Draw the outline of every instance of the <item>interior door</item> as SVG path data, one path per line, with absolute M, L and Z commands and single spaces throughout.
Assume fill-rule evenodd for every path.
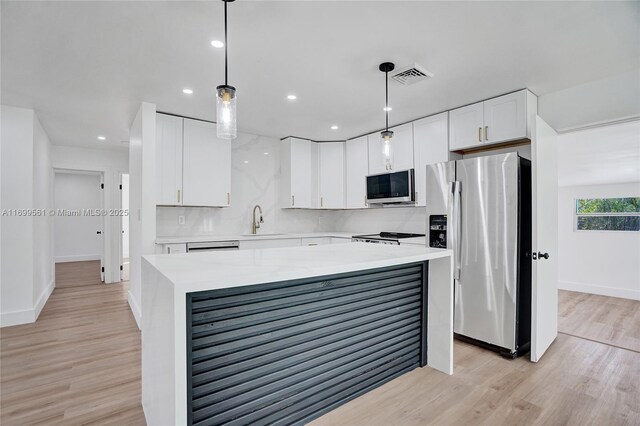
M 230 205 L 231 145 L 231 140 L 216 138 L 216 124 L 197 120 L 184 119 L 183 158 L 183 205 L 225 207 Z
M 557 335 L 557 315 L 558 303 L 557 280 L 557 224 L 558 202 L 557 196 L 558 184 L 557 159 L 557 133 L 537 115 L 532 134 L 532 260 L 532 302 L 531 361 L 537 362 L 555 339 Z

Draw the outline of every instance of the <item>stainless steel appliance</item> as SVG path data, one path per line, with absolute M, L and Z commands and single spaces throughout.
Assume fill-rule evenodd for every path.
M 454 253 L 454 288 L 455 294 L 454 331 L 459 338 L 497 350 L 505 357 L 514 358 L 527 352 L 530 344 L 531 290 L 531 261 L 529 254 L 531 243 L 531 162 L 514 153 L 466 159 L 427 166 L 426 177 L 426 193 L 428 241 L 430 247 L 450 247 Z
M 187 252 L 199 252 L 220 251 L 239 250 L 239 241 L 235 240 L 231 241 L 200 242 L 187 243 Z
M 414 179 L 414 169 L 411 169 L 402 171 L 366 176 L 366 185 L 367 195 L 366 200 L 369 205 L 387 205 L 410 204 L 415 204 Z
M 401 239 L 406 238 L 423 237 L 426 235 L 424 234 L 402 233 L 398 232 L 382 232 L 378 234 L 372 234 L 352 236 L 352 242 L 364 242 L 371 243 L 384 244 L 399 245 Z

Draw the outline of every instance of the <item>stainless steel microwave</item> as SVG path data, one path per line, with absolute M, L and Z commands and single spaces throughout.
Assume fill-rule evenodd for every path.
M 409 170 L 366 176 L 367 203 L 371 204 L 415 204 L 414 179 L 414 168 Z

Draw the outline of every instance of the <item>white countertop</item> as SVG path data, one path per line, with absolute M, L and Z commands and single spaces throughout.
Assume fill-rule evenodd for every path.
M 296 233 L 284 233 L 264 234 L 248 235 L 250 234 L 240 235 L 218 235 L 194 236 L 157 237 L 155 244 L 175 244 L 191 242 L 203 242 L 226 241 L 234 240 L 241 241 L 268 239 L 281 239 L 316 238 L 326 237 L 345 238 L 351 239 L 352 236 L 358 233 L 328 231 L 326 232 Z
M 142 258 L 173 283 L 175 291 L 183 293 L 224 288 L 328 275 L 354 271 L 385 267 L 451 256 L 451 250 L 436 249 L 411 245 L 388 245 L 364 243 L 352 243 L 350 244 L 326 245 L 248 250 L 164 255 L 147 255 Z

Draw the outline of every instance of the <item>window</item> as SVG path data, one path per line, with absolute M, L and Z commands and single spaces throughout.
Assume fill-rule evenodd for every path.
M 623 231 L 640 231 L 640 197 L 630 197 L 626 198 L 612 198 L 576 199 L 576 230 Z

